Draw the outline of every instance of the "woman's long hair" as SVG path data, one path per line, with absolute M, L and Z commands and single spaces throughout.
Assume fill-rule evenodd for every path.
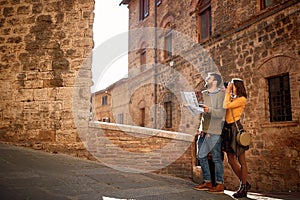
M 238 97 L 242 97 L 243 95 L 246 99 L 247 97 L 247 95 L 245 87 L 243 81 L 239 80 L 235 80 L 233 82 L 235 87 L 236 87 L 237 98 Z

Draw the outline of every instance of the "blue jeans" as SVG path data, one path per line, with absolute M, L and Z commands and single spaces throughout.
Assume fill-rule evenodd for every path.
M 201 168 L 202 168 L 203 178 L 205 182 L 211 182 L 211 176 L 209 168 L 208 160 L 207 156 L 209 152 L 211 153 L 213 162 L 214 162 L 216 173 L 216 183 L 219 184 L 223 184 L 224 182 L 224 168 L 222 158 L 221 146 L 221 142 L 222 140 L 220 135 L 208 134 L 207 133 L 205 137 L 199 137 L 198 142 L 198 158 L 200 162 Z

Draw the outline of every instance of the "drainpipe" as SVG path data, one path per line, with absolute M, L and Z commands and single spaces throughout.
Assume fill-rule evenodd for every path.
M 154 34 L 154 67 L 154 127 L 156 130 L 157 126 L 156 120 L 157 118 L 157 110 L 156 106 L 157 102 L 157 8 L 156 1 L 154 1 Z

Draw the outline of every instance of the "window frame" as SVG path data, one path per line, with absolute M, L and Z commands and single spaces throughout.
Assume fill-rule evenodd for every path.
M 108 96 L 106 95 L 104 96 L 102 96 L 102 106 L 104 106 L 108 105 Z
M 156 0 L 156 6 L 159 6 L 162 2 L 162 0 Z
M 209 0 L 205 0 L 207 1 L 203 1 L 199 6 L 198 19 L 198 32 L 199 30 L 198 39 L 200 41 L 204 41 L 210 39 L 212 35 L 212 18 L 211 5 L 211 1 Z M 204 23 L 202 23 L 203 19 L 202 19 L 203 17 L 201 16 L 205 16 L 205 38 L 203 35 L 202 28 L 203 30 L 203 25 Z
M 118 113 L 118 124 L 123 124 L 123 113 Z
M 172 39 L 173 41 L 173 30 L 170 30 L 165 34 L 164 39 L 165 50 L 164 53 L 164 58 L 167 59 L 171 57 L 172 57 L 172 50 L 173 46 L 172 41 L 173 43 Z
M 149 15 L 149 0 L 140 0 L 139 3 L 139 20 L 141 21 L 148 17 Z
M 173 125 L 172 120 L 172 116 L 173 118 L 172 113 L 173 112 L 172 105 L 172 101 L 166 101 L 168 102 L 164 102 L 164 108 L 166 113 L 166 117 L 165 126 L 167 128 L 172 128 Z
M 292 108 L 290 84 L 290 80 L 289 73 L 285 73 L 283 74 L 274 76 L 266 78 L 267 80 L 268 85 L 269 111 L 269 121 L 272 122 L 288 122 L 292 121 Z M 279 89 L 278 87 L 274 89 L 276 79 L 279 79 Z M 276 106 L 277 107 L 281 108 L 276 110 Z M 288 80 L 283 80 L 286 79 Z
M 272 0 L 272 3 L 268 5 L 267 6 L 267 1 L 269 0 L 260 0 L 260 4 L 261 10 L 263 10 L 273 6 L 280 3 L 280 0 Z
M 143 127 L 145 127 L 145 122 L 146 112 L 145 108 L 140 108 L 141 116 L 141 122 L 140 126 Z
M 147 50 L 146 52 L 146 48 L 142 48 L 140 52 L 140 66 L 141 66 L 140 70 L 141 72 L 145 71 L 146 65 L 146 58 L 147 60 L 146 54 Z

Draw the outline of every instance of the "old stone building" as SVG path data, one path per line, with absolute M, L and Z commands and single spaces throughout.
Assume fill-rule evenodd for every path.
M 127 110 L 128 104 L 127 105 L 128 100 L 126 99 L 128 95 L 127 92 L 127 78 L 123 78 L 104 89 L 93 93 L 92 96 L 92 106 L 93 120 L 98 121 L 107 122 L 111 122 L 121 124 L 129 124 L 131 123 L 127 120 L 130 119 L 129 114 L 126 110 Z M 123 121 L 123 119 L 128 119 L 125 121 Z
M 120 3 L 129 7 L 129 33 L 130 37 L 128 90 L 130 95 L 130 110 L 133 124 L 149 127 L 195 134 L 196 127 L 195 120 L 188 119 L 180 105 L 179 91 L 184 89 L 197 91 L 203 88 L 203 76 L 210 71 L 219 71 L 222 75 L 224 80 L 229 80 L 234 77 L 241 77 L 247 85 L 248 99 L 247 105 L 243 119 L 244 126 L 253 136 L 251 147 L 247 154 L 249 166 L 249 178 L 255 190 L 278 191 L 299 190 L 300 171 L 299 158 L 299 141 L 300 129 L 299 125 L 300 85 L 300 47 L 300 3 L 296 0 L 267 1 L 263 0 L 235 1 L 219 0 L 215 1 L 205 0 L 172 1 L 168 0 L 124 0 Z M 234 188 L 237 181 L 228 165 L 226 165 L 225 178 L 226 185 L 230 188 Z M 193 168 L 193 179 L 197 179 L 199 173 L 195 159 L 195 151 L 192 150 Z M 182 84 L 183 78 L 186 84 Z
M 187 110 L 181 107 L 180 90 L 202 90 L 204 73 L 214 70 L 220 71 L 225 81 L 236 76 L 245 79 L 249 96 L 244 119 L 245 128 L 253 135 L 251 148 L 247 153 L 249 168 L 249 179 L 255 191 L 299 191 L 299 109 L 300 102 L 299 69 L 300 45 L 299 14 L 300 4 L 298 0 L 265 1 L 261 0 L 226 1 L 193 0 L 181 1 L 159 0 L 123 0 L 122 4 L 128 5 L 130 15 L 129 68 L 128 80 L 116 86 L 110 93 L 118 96 L 115 101 L 112 97 L 112 121 L 137 126 L 128 126 L 89 121 L 91 99 L 90 88 L 92 84 L 91 71 L 91 54 L 93 46 L 93 20 L 94 0 L 14 0 L 0 2 L 0 126 L 0 141 L 23 145 L 52 152 L 62 152 L 91 158 L 99 157 L 110 166 L 118 168 L 119 164 L 130 169 L 136 165 L 140 170 L 155 170 L 162 173 L 197 179 L 199 172 L 196 166 L 194 136 L 199 120 L 191 116 Z M 237 181 L 227 165 L 226 178 L 226 186 L 233 189 L 237 187 Z
M 111 93 L 113 86 L 111 86 L 103 90 L 98 91 L 92 94 L 92 106 L 93 120 L 98 121 L 106 122 L 110 122 L 112 118 L 112 114 L 111 110 L 112 104 L 112 98 Z
M 53 0 L 49 1 L 41 0 L 14 0 L 10 1 L 0 1 L 0 101 L 0 135 L 1 141 L 10 142 L 52 152 L 66 152 L 78 156 L 89 156 L 78 135 L 78 129 L 87 132 L 90 112 L 90 88 L 92 83 L 91 78 L 91 54 L 93 46 L 93 32 L 94 0 Z

